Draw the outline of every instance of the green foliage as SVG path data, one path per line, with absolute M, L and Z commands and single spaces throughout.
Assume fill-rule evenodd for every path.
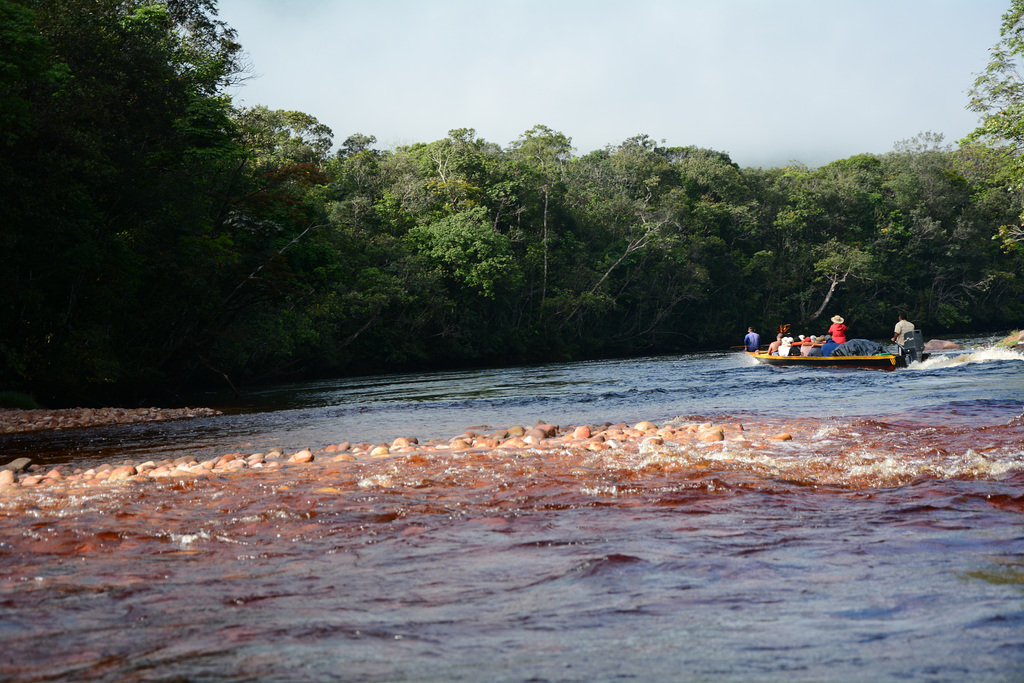
M 319 164 L 325 159 L 331 147 L 333 135 L 329 127 L 322 124 L 314 117 L 302 112 L 275 110 L 260 105 L 247 109 L 240 109 L 234 113 L 233 119 L 240 132 L 242 143 L 252 156 L 252 163 L 259 169 L 280 167 L 310 163 Z
M 11 0 L 0 0 L 0 127 L 5 145 L 12 145 L 32 125 L 33 107 L 29 91 L 33 82 L 53 82 L 56 72 L 48 73 L 49 44 L 46 39 L 35 30 L 35 14 L 31 9 Z
M 509 241 L 507 237 L 495 231 L 486 219 L 486 211 L 481 207 L 473 207 L 425 226 L 414 228 L 408 234 L 416 252 L 426 257 L 437 268 L 451 278 L 458 289 L 467 289 L 487 298 L 493 298 L 513 272 L 513 263 Z
M 1024 158 L 1021 153 L 1024 149 L 1024 81 L 1021 77 L 1021 61 L 1024 57 L 1024 0 L 1011 0 L 1010 9 L 1003 15 L 999 42 L 990 49 L 988 66 L 977 77 L 970 93 L 969 109 L 982 115 L 981 125 L 966 138 L 964 142 L 979 141 L 987 142 L 1003 154 L 1007 176 L 1013 189 L 1018 196 L 1024 189 Z M 1008 249 L 1024 252 L 1024 211 L 1014 224 L 1001 226 L 999 236 Z

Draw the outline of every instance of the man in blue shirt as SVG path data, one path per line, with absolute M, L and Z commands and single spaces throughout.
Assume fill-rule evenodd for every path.
M 831 335 L 825 335 L 825 342 L 821 348 L 821 355 L 826 357 L 831 356 L 834 349 L 840 345 L 832 339 Z
M 744 344 L 748 352 L 756 352 L 760 346 L 760 336 L 753 327 L 748 328 L 748 332 L 744 338 Z

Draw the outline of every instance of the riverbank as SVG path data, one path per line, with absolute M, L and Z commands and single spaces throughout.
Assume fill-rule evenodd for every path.
M 0 433 L 12 433 L 130 423 L 204 417 L 219 415 L 220 411 L 208 408 L 180 408 L 172 409 L 151 407 L 131 409 L 121 408 L 81 408 L 49 410 L 45 409 L 14 409 L 0 408 Z

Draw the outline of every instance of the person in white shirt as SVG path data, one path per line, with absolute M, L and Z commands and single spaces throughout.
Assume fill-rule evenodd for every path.
M 903 346 L 906 342 L 906 334 L 916 329 L 913 323 L 907 320 L 904 314 L 900 313 L 899 316 L 899 320 L 895 326 L 892 341 L 896 342 L 898 345 Z

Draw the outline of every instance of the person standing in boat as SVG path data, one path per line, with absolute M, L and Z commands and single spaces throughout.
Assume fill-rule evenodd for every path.
M 832 325 L 828 328 L 828 335 L 831 335 L 832 340 L 838 344 L 846 343 L 847 339 L 847 327 L 844 323 L 844 319 L 840 315 L 836 315 L 831 318 Z
M 906 344 L 906 337 L 908 333 L 913 331 L 915 327 L 913 323 L 907 320 L 904 314 L 900 312 L 899 319 L 895 326 L 894 331 L 893 341 L 902 347 Z
M 752 353 L 758 351 L 760 344 L 760 336 L 756 331 L 754 327 L 749 327 L 748 332 L 744 338 L 744 344 L 747 351 Z

